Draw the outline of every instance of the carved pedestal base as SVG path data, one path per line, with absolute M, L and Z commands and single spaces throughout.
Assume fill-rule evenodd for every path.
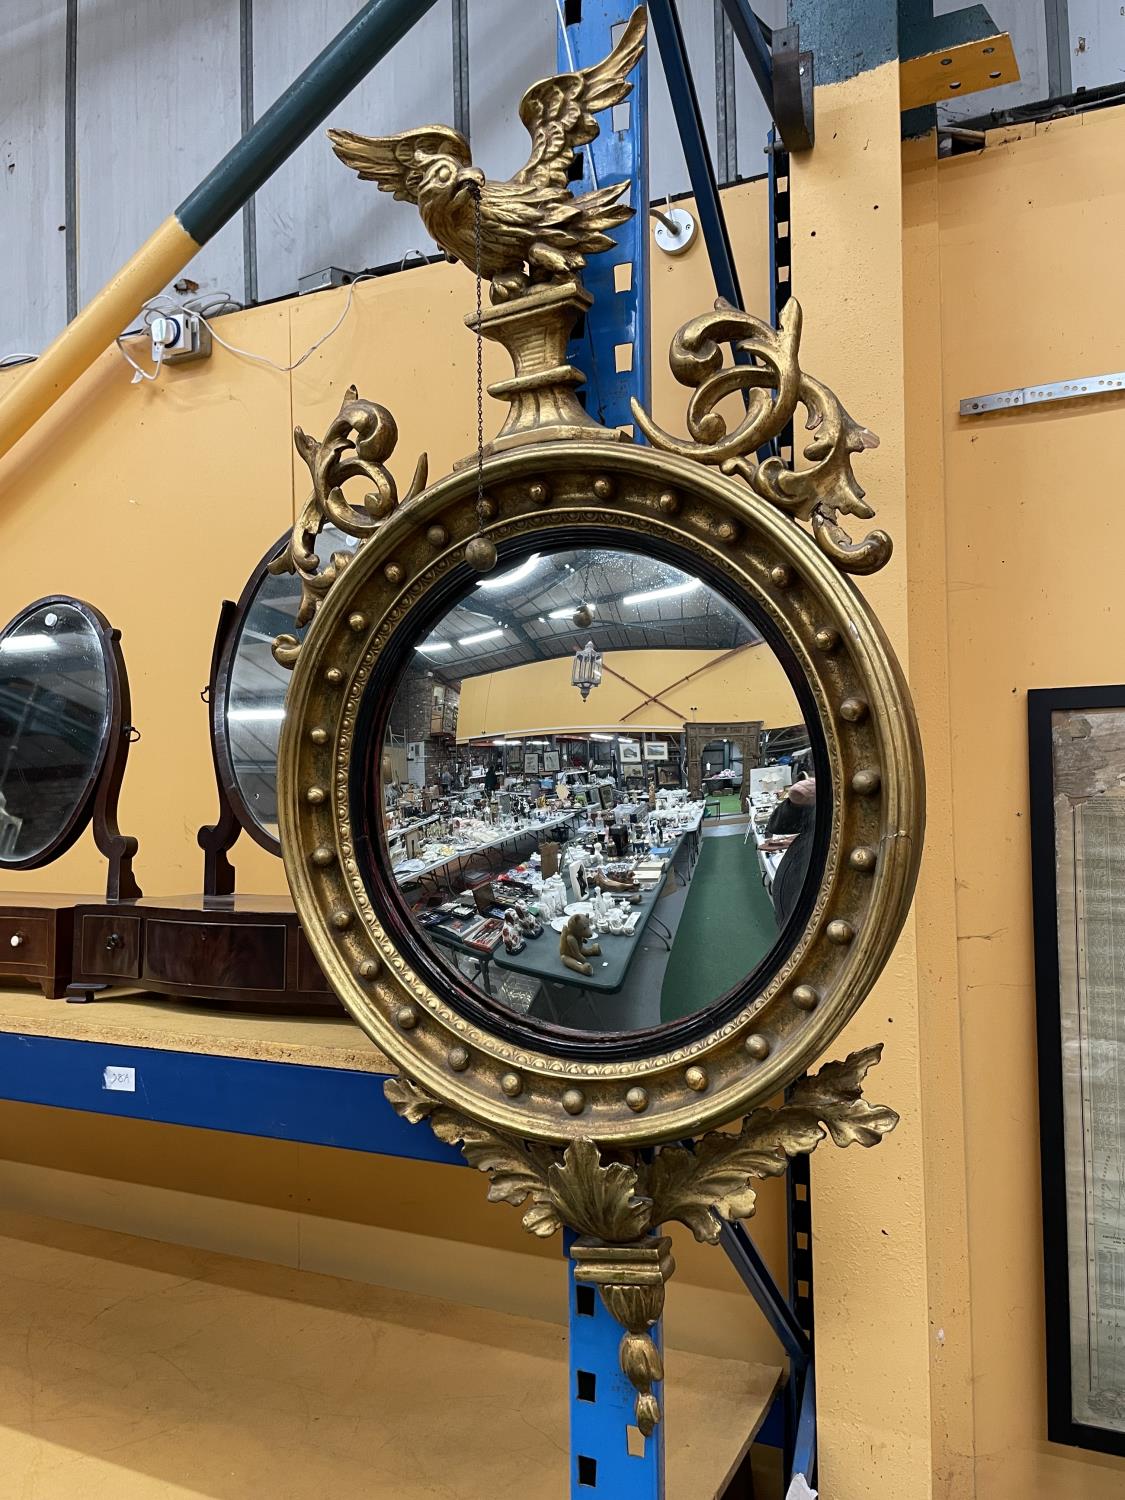
M 611 441 L 629 441 L 626 435 L 615 429 L 607 429 L 585 412 L 574 391 L 584 380 L 583 374 L 565 361 L 567 345 L 577 319 L 592 305 L 592 297 L 576 281 L 560 285 L 538 286 L 482 312 L 480 330 L 482 337 L 501 344 L 513 360 L 514 376 L 488 386 L 491 396 L 510 402 L 510 410 L 498 436 L 483 449 L 486 455 L 550 438 L 601 439 Z M 477 462 L 475 453 L 453 465 L 456 470 Z M 465 317 L 467 325 L 476 332 L 476 314 Z
M 782 1175 L 791 1157 L 811 1152 L 827 1134 L 839 1146 L 875 1146 L 899 1121 L 894 1111 L 863 1098 L 862 1079 L 880 1057 L 881 1044 L 854 1053 L 797 1082 L 781 1106 L 755 1110 L 737 1131 L 711 1131 L 689 1144 L 660 1146 L 650 1151 L 616 1149 L 606 1161 L 597 1142 L 584 1136 L 555 1146 L 520 1140 L 444 1105 L 406 1078 L 389 1078 L 383 1092 L 397 1113 L 414 1125 L 426 1120 L 442 1142 L 460 1145 L 467 1162 L 490 1177 L 489 1199 L 523 1207 L 523 1226 L 543 1238 L 569 1225 L 581 1236 L 571 1248 L 575 1280 L 599 1287 L 605 1306 L 625 1330 L 620 1349 L 621 1368 L 637 1391 L 636 1425 L 648 1437 L 661 1415 L 652 1387 L 664 1376 L 661 1356 L 648 1331 L 662 1316 L 665 1284 L 674 1269 L 669 1240 L 655 1232 L 662 1225 L 681 1221 L 701 1242 L 718 1243 L 724 1223 L 750 1218 L 756 1209 L 755 1180 Z
M 646 1438 L 651 1435 L 662 1414 L 653 1387 L 664 1378 L 662 1355 L 648 1332 L 662 1318 L 666 1282 L 676 1270 L 669 1237 L 661 1236 L 626 1244 L 609 1244 L 589 1237 L 574 1241 L 569 1254 L 575 1263 L 574 1280 L 598 1287 L 607 1310 L 625 1330 L 618 1353 L 622 1370 L 637 1392 L 635 1408 L 637 1426 Z

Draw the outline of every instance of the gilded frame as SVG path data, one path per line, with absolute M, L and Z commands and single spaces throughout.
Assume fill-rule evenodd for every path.
M 408 1079 L 455 1109 L 523 1140 L 558 1143 L 586 1138 L 616 1148 L 678 1140 L 749 1113 L 806 1070 L 856 1012 L 890 956 L 911 902 L 925 825 L 922 758 L 910 697 L 893 652 L 860 593 L 810 535 L 774 505 L 711 466 L 639 446 L 577 439 L 537 442 L 492 455 L 482 467 L 483 504 L 475 468 L 454 473 L 395 508 L 335 581 L 298 656 L 279 747 L 279 812 L 286 873 L 316 958 L 350 1014 Z M 822 877 L 807 924 L 779 969 L 736 1015 L 689 1044 L 627 1060 L 595 1061 L 514 1043 L 467 1019 L 421 977 L 400 952 L 369 895 L 356 858 L 350 789 L 357 711 L 381 655 L 416 622 L 426 600 L 464 562 L 466 542 L 480 535 L 500 549 L 516 539 L 565 535 L 569 546 L 592 527 L 612 527 L 639 541 L 664 539 L 701 557 L 772 623 L 799 662 L 821 718 L 832 782 L 832 824 Z

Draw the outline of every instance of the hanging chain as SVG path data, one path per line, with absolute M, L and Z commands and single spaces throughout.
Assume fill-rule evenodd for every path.
M 476 343 L 477 462 L 477 491 L 476 508 L 479 527 L 483 527 L 486 520 L 484 500 L 484 419 L 483 396 L 483 342 L 481 326 L 482 318 L 482 283 L 481 262 L 482 258 L 481 203 L 481 189 L 475 182 L 469 186 L 474 205 L 474 238 L 476 293 L 475 325 Z

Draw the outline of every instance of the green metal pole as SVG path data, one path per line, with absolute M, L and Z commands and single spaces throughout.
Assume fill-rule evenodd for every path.
M 175 210 L 177 219 L 200 246 L 212 237 L 280 166 L 328 114 L 409 31 L 437 0 L 370 0 Z
M 29 365 L 0 404 L 0 457 L 27 432 L 140 312 L 146 301 L 160 292 L 275 171 L 327 115 L 432 6 L 437 0 L 370 0 L 319 55 L 83 309 L 33 364 Z

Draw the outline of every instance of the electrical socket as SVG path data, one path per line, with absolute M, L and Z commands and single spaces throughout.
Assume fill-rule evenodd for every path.
M 161 314 L 153 317 L 148 325 L 152 356 L 155 363 L 161 351 L 165 362 L 190 360 L 208 357 L 212 351 L 211 332 L 196 312 L 178 312 L 174 314 Z

